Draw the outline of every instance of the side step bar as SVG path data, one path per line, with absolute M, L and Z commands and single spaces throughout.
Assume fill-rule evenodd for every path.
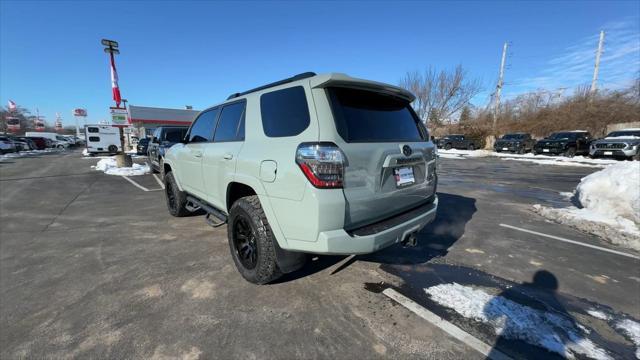
M 209 225 L 213 227 L 219 227 L 227 223 L 227 215 L 221 211 L 202 201 L 192 196 L 187 195 L 187 209 L 190 211 L 196 211 L 199 209 L 203 209 L 207 213 L 206 220 Z M 215 220 L 211 218 L 214 216 Z

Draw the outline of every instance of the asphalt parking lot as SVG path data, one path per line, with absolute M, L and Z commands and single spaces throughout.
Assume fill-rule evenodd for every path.
M 371 255 L 351 257 L 317 256 L 302 270 L 286 276 L 273 285 L 257 286 L 245 282 L 235 269 L 229 253 L 225 228 L 209 228 L 202 217 L 172 218 L 166 211 L 161 185 L 153 175 L 129 177 L 109 176 L 90 168 L 98 161 L 83 157 L 76 151 L 0 161 L 0 355 L 2 359 L 80 357 L 105 358 L 389 358 L 478 359 L 486 357 L 467 344 L 381 293 L 389 287 L 489 345 L 514 358 L 550 358 L 552 354 L 520 341 L 509 341 L 431 301 L 425 294 L 425 288 L 445 283 L 482 286 L 506 293 L 526 293 L 528 298 L 517 300 L 532 306 L 548 306 L 590 329 L 588 338 L 617 358 L 633 358 L 635 349 L 629 339 L 612 330 L 606 321 L 587 316 L 588 309 L 598 309 L 616 315 L 640 319 L 640 261 L 637 253 L 609 245 L 598 238 L 543 219 L 530 210 L 534 203 L 559 206 L 569 201 L 559 193 L 573 191 L 580 178 L 598 169 L 541 165 L 490 158 L 467 160 L 442 159 L 439 168 L 439 210 L 436 222 L 421 232 L 417 248 L 392 247 Z M 542 270 L 558 283 L 551 289 L 531 279 Z

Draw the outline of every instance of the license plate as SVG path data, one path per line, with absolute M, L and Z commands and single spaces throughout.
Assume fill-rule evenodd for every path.
M 613 152 L 611 151 L 606 151 L 605 150 L 604 155 L 613 155 Z
M 551 150 L 547 149 L 543 149 L 543 152 L 548 152 Z
M 407 186 L 415 182 L 413 167 L 403 167 L 394 169 L 394 176 L 396 181 L 396 185 L 399 187 Z
M 506 148 L 502 148 L 503 151 L 508 151 L 508 148 L 504 147 Z

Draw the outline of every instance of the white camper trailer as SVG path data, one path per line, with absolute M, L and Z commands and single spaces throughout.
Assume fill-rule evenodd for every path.
M 119 129 L 116 127 L 109 125 L 93 124 L 95 125 L 85 125 L 85 132 L 86 148 L 88 153 L 107 153 L 114 154 L 121 150 L 120 142 Z

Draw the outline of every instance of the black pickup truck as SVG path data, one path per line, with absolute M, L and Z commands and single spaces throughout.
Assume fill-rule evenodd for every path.
M 575 131 L 568 131 L 556 132 L 537 142 L 534 147 L 534 154 L 551 154 L 572 157 L 576 155 L 588 155 L 589 151 L 589 147 L 592 140 L 590 133 L 586 131 L 577 130 Z
M 185 126 L 162 126 L 157 128 L 156 128 L 148 144 L 147 154 L 150 166 L 153 172 L 161 172 L 162 168 L 162 161 L 164 157 L 165 151 L 175 144 L 181 142 L 189 128 Z
M 475 150 L 480 148 L 481 144 L 478 139 L 469 137 L 465 135 L 459 134 L 445 136 L 439 139 L 436 144 L 438 148 L 443 148 L 447 150 L 454 148 L 456 149 Z
M 509 133 L 511 134 L 506 134 L 496 141 L 494 145 L 494 150 L 497 152 L 512 152 L 520 154 L 523 154 L 527 152 L 532 151 L 536 142 L 529 133 Z

